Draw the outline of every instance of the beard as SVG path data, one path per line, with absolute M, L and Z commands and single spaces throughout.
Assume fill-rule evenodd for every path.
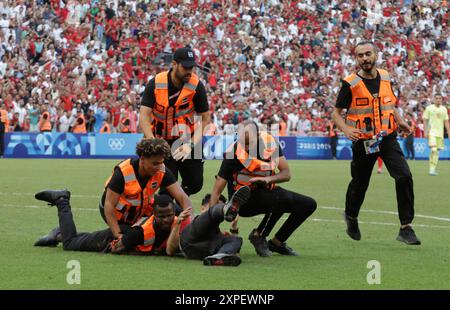
M 365 72 L 369 73 L 373 69 L 374 65 L 375 62 L 369 61 L 367 61 L 360 65 L 361 69 Z
M 187 83 L 190 79 L 192 74 L 191 73 L 187 74 L 183 74 L 179 71 L 177 70 L 176 74 L 178 79 L 184 82 L 185 83 Z

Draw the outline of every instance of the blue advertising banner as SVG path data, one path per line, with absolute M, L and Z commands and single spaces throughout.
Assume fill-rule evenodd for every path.
M 40 133 L 14 133 L 5 134 L 5 146 L 4 153 L 5 157 L 24 158 L 126 158 L 134 155 L 136 143 L 142 138 L 142 134 L 80 134 L 52 132 Z
M 11 158 L 125 158 L 134 156 L 136 144 L 142 139 L 143 134 L 97 134 L 93 133 L 85 134 L 61 133 L 56 132 L 42 133 L 28 133 L 14 132 L 5 134 L 5 141 L 4 156 Z M 284 155 L 288 159 L 332 159 L 331 150 L 328 137 L 279 137 L 279 142 Z M 212 136 L 204 138 L 203 154 L 205 159 L 223 159 L 223 154 L 234 141 L 235 136 Z M 345 138 L 339 137 L 337 148 L 337 159 L 352 159 L 351 141 Z M 416 138 L 414 142 L 415 159 L 428 159 L 429 153 L 428 140 L 423 138 Z M 445 149 L 440 152 L 440 159 L 450 159 L 450 141 L 445 138 Z M 406 155 L 404 141 L 399 139 L 400 145 Z
M 135 154 L 136 145 L 142 138 L 144 134 L 98 134 L 95 136 L 96 150 L 96 156 L 116 156 L 129 157 Z

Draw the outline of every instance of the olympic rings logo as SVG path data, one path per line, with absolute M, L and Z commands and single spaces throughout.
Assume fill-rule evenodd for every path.
M 122 138 L 109 138 L 108 140 L 108 144 L 111 150 L 118 151 L 120 151 L 125 145 L 125 140 Z
M 422 142 L 418 143 L 415 143 L 414 146 L 415 151 L 420 153 L 425 151 L 426 147 L 426 144 Z

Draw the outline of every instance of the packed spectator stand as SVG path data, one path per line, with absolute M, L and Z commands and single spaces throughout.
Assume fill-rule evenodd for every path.
M 107 126 L 110 132 L 137 132 L 139 105 L 146 83 L 157 73 L 170 67 L 172 53 L 176 48 L 188 45 L 195 49 L 198 65 L 197 72 L 206 85 L 212 115 L 218 133 L 232 133 L 236 124 L 247 118 L 280 128 L 280 135 L 326 135 L 330 117 L 342 79 L 356 68 L 351 48 L 360 39 L 374 40 L 379 48 L 379 63 L 390 72 L 399 101 L 399 111 L 415 125 L 415 137 L 423 136 L 422 113 L 437 92 L 444 96 L 444 104 L 448 105 L 450 93 L 450 65 L 449 4 L 445 1 L 336 1 L 304 1 L 258 0 L 228 1 L 187 0 L 147 1 L 58 0 L 44 1 L 5 0 L 0 2 L 0 103 L 8 112 L 9 131 L 45 131 L 49 130 L 80 132 L 101 132 Z

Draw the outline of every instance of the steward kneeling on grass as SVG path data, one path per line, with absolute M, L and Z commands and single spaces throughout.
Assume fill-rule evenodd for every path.
M 234 195 L 228 204 L 219 203 L 197 217 L 190 223 L 191 209 L 184 210 L 177 218 L 174 211 L 175 206 L 171 197 L 166 195 L 160 195 L 155 198 L 152 217 L 142 217 L 133 226 L 121 225 L 122 232 L 117 239 L 109 229 L 88 233 L 77 233 L 70 206 L 70 192 L 66 190 L 58 191 L 43 191 L 36 194 L 36 199 L 45 201 L 57 207 L 59 220 L 59 230 L 55 229 L 35 243 L 36 246 L 56 246 L 58 242 L 62 242 L 64 250 L 80 251 L 109 252 L 117 254 L 132 253 L 154 255 L 174 255 L 181 249 L 182 254 L 188 258 L 197 259 L 203 259 L 204 265 L 215 265 L 236 266 L 240 264 L 240 257 L 236 255 L 240 250 L 242 243 L 242 238 L 235 236 L 217 237 L 220 232 L 218 227 L 223 220 L 233 221 L 237 215 L 240 206 L 248 200 L 250 191 L 248 187 L 244 187 Z
M 265 215 L 259 226 L 250 233 L 249 238 L 259 256 L 268 257 L 274 252 L 284 255 L 298 256 L 297 252 L 286 245 L 286 241 L 299 226 L 316 210 L 316 202 L 313 198 L 281 188 L 277 183 L 290 181 L 290 173 L 289 166 L 275 138 L 266 132 L 259 129 L 258 125 L 251 121 L 246 121 L 239 125 L 237 140 L 226 152 L 211 193 L 210 205 L 214 206 L 218 201 L 220 195 L 227 185 L 229 196 L 243 187 L 251 187 L 251 194 L 247 203 L 243 204 L 238 212 L 241 217 L 251 217 L 261 214 Z M 291 214 L 271 240 L 267 241 L 266 238 L 285 212 Z

